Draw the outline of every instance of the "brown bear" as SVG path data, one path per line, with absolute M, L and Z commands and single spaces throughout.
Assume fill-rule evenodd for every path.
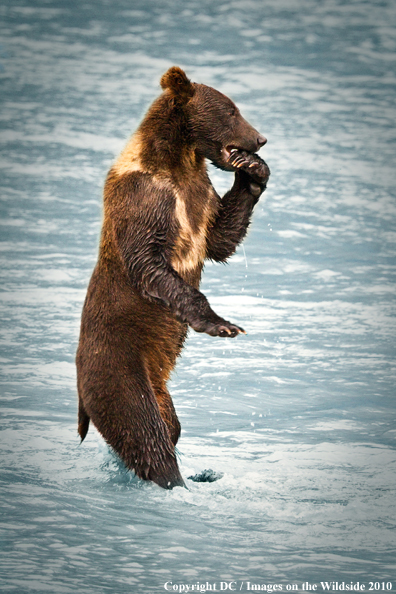
M 241 115 L 237 107 L 230 99 L 211 87 L 191 82 L 180 68 L 172 67 L 161 78 L 162 95 L 155 100 L 141 124 L 108 174 L 104 190 L 104 216 L 98 260 L 89 285 L 82 315 L 80 339 L 76 358 L 79 400 L 78 429 L 82 441 L 85 437 L 91 420 L 107 442 L 138 477 L 152 481 L 165 488 L 184 486 L 175 455 L 175 447 L 180 434 L 180 425 L 166 384 L 186 337 L 188 326 L 212 336 L 233 337 L 245 330 L 217 316 L 199 289 L 200 279 L 205 259 L 223 263 L 231 256 L 246 234 L 253 208 L 267 184 L 270 169 L 256 153 L 267 141 Z M 216 193 L 207 174 L 205 158 L 221 169 L 235 172 L 234 185 L 221 199 Z

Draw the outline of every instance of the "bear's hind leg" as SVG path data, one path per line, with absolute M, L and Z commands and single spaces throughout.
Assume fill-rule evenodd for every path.
M 90 418 L 86 412 L 81 399 L 79 396 L 78 420 L 78 432 L 81 438 L 81 442 L 84 440 L 87 434 L 89 427 Z
M 107 442 L 120 457 L 128 468 L 134 471 L 137 476 L 143 479 L 152 481 L 164 488 L 170 489 L 176 486 L 185 486 L 178 467 L 173 444 L 167 427 L 161 415 L 159 406 L 144 366 L 138 366 L 136 361 L 133 367 L 133 374 L 116 374 L 110 373 L 106 380 L 106 394 L 95 392 L 90 394 L 84 401 L 90 417 L 92 421 Z M 103 383 L 99 381 L 98 390 Z
M 171 440 L 174 446 L 176 445 L 180 436 L 181 428 L 173 403 L 172 399 L 168 391 L 165 386 L 158 389 L 155 388 L 155 393 L 156 397 L 159 407 L 162 418 L 166 424 L 170 435 Z

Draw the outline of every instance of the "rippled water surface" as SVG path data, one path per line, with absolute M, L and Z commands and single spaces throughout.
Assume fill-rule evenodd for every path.
M 1 576 L 3 592 L 75 594 L 161 592 L 168 580 L 174 585 L 233 581 L 245 592 L 248 584 L 298 584 L 328 580 L 392 582 L 395 589 L 395 331 L 396 210 L 395 191 L 396 4 L 391 0 L 297 0 L 233 0 L 115 1 L 6 0 L 1 7 L 1 254 L 1 356 L 2 378 L 1 494 L 3 502 Z M 182 65 L 193 80 L 211 85 L 235 99 L 245 116 L 270 140 L 262 152 L 272 171 L 269 187 L 256 208 L 249 236 L 227 266 L 208 264 L 201 287 L 217 312 L 247 329 L 249 335 L 226 340 L 191 333 L 170 386 L 183 429 L 179 445 L 181 472 L 186 477 L 208 468 L 225 473 L 221 480 L 166 492 L 129 474 L 92 428 L 81 447 L 76 432 L 75 354 L 83 299 L 97 253 L 103 179 L 111 163 L 159 90 L 159 77 L 172 64 Z M 223 193 L 232 183 L 232 176 L 210 168 L 215 185 Z

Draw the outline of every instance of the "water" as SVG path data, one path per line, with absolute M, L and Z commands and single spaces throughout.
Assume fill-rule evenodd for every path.
M 395 589 L 395 304 L 396 236 L 395 169 L 396 5 L 391 1 L 243 0 L 198 0 L 134 3 L 126 0 L 77 2 L 9 0 L 1 6 L 2 196 L 1 214 L 2 310 L 1 347 L 2 382 L 1 493 L 3 501 L 1 575 L 3 592 L 75 594 L 161 592 L 166 581 L 178 586 L 235 581 L 239 592 L 254 584 L 312 584 L 327 580 L 358 582 L 392 581 Z M 256 209 L 248 238 L 227 266 L 207 264 L 202 287 L 217 313 L 244 327 L 249 335 L 226 341 L 191 333 L 170 387 L 183 429 L 179 445 L 181 470 L 185 477 L 209 468 L 225 474 L 221 480 L 166 492 L 134 478 L 113 455 L 93 428 L 81 447 L 76 432 L 75 353 L 84 294 L 96 258 L 101 215 L 101 189 L 107 169 L 159 91 L 159 77 L 172 64 L 182 65 L 193 80 L 211 85 L 233 97 L 246 117 L 270 140 L 262 152 L 273 171 L 268 188 Z M 232 183 L 230 175 L 210 169 L 216 186 L 223 193 Z

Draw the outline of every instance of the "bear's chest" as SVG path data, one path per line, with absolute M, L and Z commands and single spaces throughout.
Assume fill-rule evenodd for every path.
M 172 266 L 182 277 L 198 268 L 202 268 L 206 255 L 206 248 L 208 231 L 218 211 L 218 198 L 212 186 L 202 186 L 198 184 L 193 188 L 175 190 L 174 215 L 176 233 L 172 253 Z

